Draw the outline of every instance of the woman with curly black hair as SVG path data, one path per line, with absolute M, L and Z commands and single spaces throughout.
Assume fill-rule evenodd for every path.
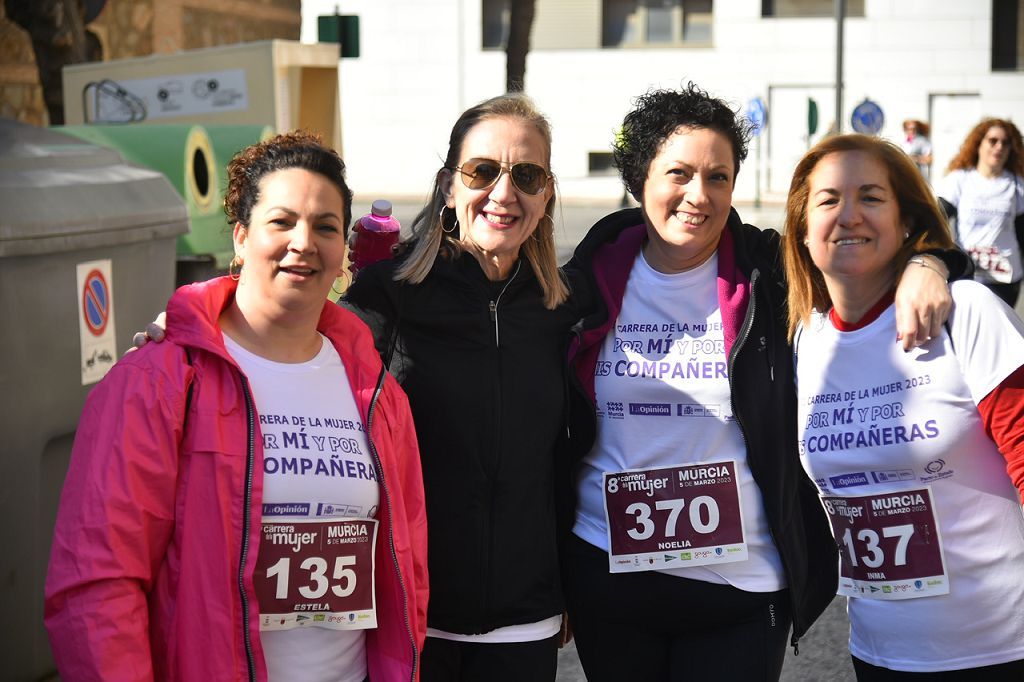
M 564 477 L 574 485 L 576 506 L 565 557 L 567 599 L 579 654 L 589 680 L 778 679 L 791 624 L 793 647 L 835 595 L 838 557 L 814 485 L 802 472 L 797 453 L 796 407 L 779 234 L 743 224 L 731 204 L 736 175 L 747 152 L 748 126 L 728 105 L 692 84 L 681 90 L 655 90 L 639 98 L 624 122 L 613 152 L 624 183 L 641 207 L 608 215 L 583 239 L 567 269 L 589 273 L 604 305 L 587 318 L 570 350 L 570 365 L 579 389 L 571 409 L 574 450 Z M 931 258 L 910 266 L 897 300 L 918 303 L 902 307 L 899 326 L 905 347 L 937 333 L 950 307 L 942 265 Z

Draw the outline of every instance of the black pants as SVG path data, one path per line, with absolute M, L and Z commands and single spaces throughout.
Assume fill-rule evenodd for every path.
M 1010 283 L 1000 283 L 986 282 L 985 285 L 1012 308 L 1015 307 L 1019 294 L 1021 286 L 1021 281 Z
M 573 535 L 566 552 L 566 597 L 577 650 L 589 682 L 713 680 L 776 681 L 781 673 L 791 621 L 788 589 L 769 593 L 746 592 L 730 586 L 690 580 L 655 572 L 609 574 L 607 554 Z
M 428 637 L 421 658 L 421 682 L 551 682 L 556 678 L 559 634 L 543 640 L 527 642 L 488 644 L 461 642 Z
M 1024 678 L 1024 660 L 989 666 L 967 669 L 936 672 L 909 672 L 897 671 L 872 665 L 851 655 L 858 682 L 911 682 L 915 681 L 926 682 L 1021 682 Z

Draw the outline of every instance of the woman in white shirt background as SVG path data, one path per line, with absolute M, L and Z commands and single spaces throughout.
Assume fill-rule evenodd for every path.
M 930 174 L 930 167 L 933 159 L 932 146 L 929 137 L 929 127 L 927 123 L 916 119 L 908 119 L 903 122 L 904 137 L 901 142 L 901 146 L 915 164 L 923 177 L 927 180 Z
M 958 244 L 970 254 L 975 264 L 975 279 L 987 286 L 1012 307 L 1016 304 L 1024 271 L 1021 256 L 1021 235 L 1024 230 L 1024 147 L 1019 129 L 1011 121 L 987 117 L 973 128 L 948 166 L 948 174 L 936 185 L 940 204 L 950 219 L 955 219 L 954 236 Z

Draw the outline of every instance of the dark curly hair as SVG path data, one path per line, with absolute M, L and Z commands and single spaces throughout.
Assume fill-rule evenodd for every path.
M 353 194 L 345 179 L 345 163 L 335 151 L 323 144 L 319 136 L 305 131 L 294 131 L 276 136 L 243 149 L 234 156 L 228 165 L 228 185 L 224 200 L 224 210 L 230 224 L 239 223 L 246 227 L 250 224 L 252 208 L 259 201 L 260 181 L 270 173 L 291 168 L 299 168 L 322 175 L 333 183 L 341 194 L 344 206 L 343 231 L 346 237 L 352 210 L 351 206 Z
M 613 157 L 623 182 L 630 193 L 637 201 L 641 200 L 650 165 L 664 143 L 680 126 L 709 129 L 721 134 L 732 144 L 734 165 L 734 183 L 741 163 L 747 156 L 751 126 L 723 100 L 712 97 L 691 80 L 682 90 L 657 89 L 649 91 L 635 100 L 633 109 L 625 117 L 619 133 L 613 145 Z

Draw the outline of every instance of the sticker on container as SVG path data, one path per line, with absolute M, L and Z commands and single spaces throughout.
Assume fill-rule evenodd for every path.
M 113 90 L 99 90 L 96 100 L 95 122 L 124 122 L 133 119 L 129 110 L 125 106 L 125 99 L 141 101 L 145 108 L 145 118 L 149 120 L 248 110 L 249 106 L 245 71 L 241 69 L 219 71 L 177 74 L 145 79 L 118 80 Z
M 79 316 L 82 386 L 100 381 L 116 360 L 116 347 L 112 282 L 112 262 L 108 259 L 77 264 L 77 305 Z

